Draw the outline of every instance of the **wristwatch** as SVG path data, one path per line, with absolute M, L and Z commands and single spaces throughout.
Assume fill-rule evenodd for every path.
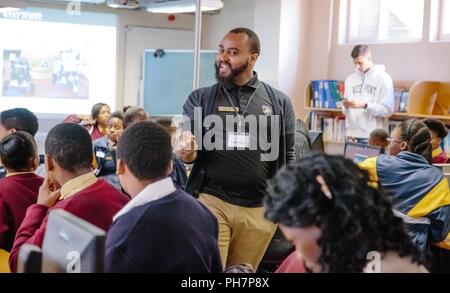
M 368 105 L 367 101 L 364 106 L 364 109 L 367 109 Z

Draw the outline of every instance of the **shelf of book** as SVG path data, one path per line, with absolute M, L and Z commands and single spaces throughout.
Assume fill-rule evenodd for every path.
M 414 118 L 422 119 L 423 118 L 431 118 L 435 119 L 440 120 L 445 124 L 449 126 L 450 126 L 450 115 L 434 115 L 418 114 L 414 114 L 403 112 L 394 112 L 389 118 L 389 120 L 393 120 L 400 121 L 409 119 Z M 305 109 L 311 112 L 321 113 L 325 114 L 325 113 L 329 115 L 329 116 L 336 117 L 340 116 L 344 117 L 343 113 L 341 109 L 337 109 L 310 107 L 305 107 Z

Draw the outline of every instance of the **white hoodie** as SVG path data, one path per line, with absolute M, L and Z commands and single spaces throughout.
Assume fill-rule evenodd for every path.
M 362 102 L 367 102 L 367 109 L 349 109 L 342 107 L 343 112 L 346 117 L 345 121 L 346 127 L 346 136 L 362 138 L 368 138 L 370 133 L 374 130 L 379 128 L 386 129 L 387 118 L 391 115 L 394 109 L 394 96 L 393 83 L 391 78 L 385 71 L 385 65 L 375 65 L 365 73 L 356 69 L 354 73 L 349 76 L 345 81 L 345 97 L 350 100 L 356 100 Z

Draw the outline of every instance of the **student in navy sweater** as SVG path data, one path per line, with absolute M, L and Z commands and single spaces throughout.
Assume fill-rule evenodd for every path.
M 36 203 L 39 189 L 44 179 L 34 173 L 39 163 L 36 144 L 32 135 L 23 131 L 17 131 L 6 136 L 0 142 L 0 158 L 8 173 L 5 178 L 0 179 L 0 248 L 9 252 L 11 250 L 16 233 L 25 216 L 26 211 L 29 206 Z
M 19 250 L 23 244 L 28 243 L 41 247 L 45 233 L 49 211 L 58 208 L 63 209 L 106 231 L 111 224 L 113 216 L 128 202 L 127 197 L 118 191 L 114 187 L 102 180 L 95 177 L 91 169 L 92 157 L 92 142 L 88 131 L 79 125 L 70 123 L 62 123 L 51 129 L 47 136 L 45 143 L 45 161 L 47 176 L 39 190 L 37 202 L 28 208 L 24 219 L 16 235 L 9 259 L 11 271 L 15 272 Z
M 183 191 L 175 188 L 169 175 L 172 168 L 171 158 L 172 150 L 169 135 L 165 129 L 153 122 L 141 122 L 126 129 L 118 143 L 117 156 L 118 160 L 117 167 L 118 176 L 122 186 L 133 199 L 114 217 L 114 221 L 108 233 L 106 243 L 105 272 L 152 272 L 199 273 L 222 272 L 222 267 L 217 241 L 218 235 L 218 225 L 216 219 L 209 210 L 194 198 Z

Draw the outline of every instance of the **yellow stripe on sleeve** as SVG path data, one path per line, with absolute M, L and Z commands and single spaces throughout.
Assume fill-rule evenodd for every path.
M 426 216 L 434 210 L 440 207 L 450 204 L 450 193 L 449 184 L 447 178 L 443 178 L 439 184 L 438 184 L 408 212 L 408 216 L 415 218 L 418 217 L 422 217 Z

